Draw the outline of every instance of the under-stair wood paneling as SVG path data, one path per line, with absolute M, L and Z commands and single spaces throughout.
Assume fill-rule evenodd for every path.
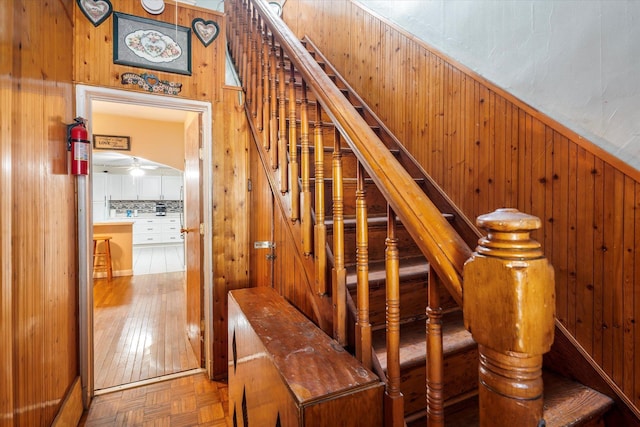
M 308 36 L 403 143 L 419 162 L 470 219 L 502 207 L 512 207 L 543 219 L 543 227 L 533 235 L 542 245 L 555 270 L 558 318 L 634 404 L 640 406 L 640 352 L 634 351 L 636 342 L 640 342 L 640 329 L 636 321 L 640 313 L 640 247 L 640 173 L 565 127 L 506 92 L 355 2 L 288 0 L 282 17 L 299 37 Z
M 267 159 L 261 157 L 256 145 L 261 143 L 252 139 L 250 150 L 252 177 L 251 203 L 252 233 L 251 242 L 260 241 L 272 241 L 276 246 L 272 249 L 260 249 L 252 248 L 250 282 L 254 286 L 271 286 L 308 317 L 317 323 L 323 323 L 318 313 L 320 309 L 316 300 L 312 296 L 315 292 L 312 273 L 314 268 L 312 256 L 306 257 L 300 256 L 301 250 L 301 242 L 299 221 L 291 222 L 287 213 L 283 213 L 284 206 L 279 203 L 280 196 L 272 194 L 272 188 L 279 188 L 268 182 L 273 176 L 265 173 L 270 167 L 263 164 Z M 268 259 L 267 255 L 275 255 L 275 260 Z M 290 193 L 281 197 L 290 198 Z
M 249 198 L 248 191 L 249 165 L 249 145 L 250 131 L 244 111 L 244 98 L 239 88 L 225 86 L 222 90 L 223 97 L 222 102 L 213 104 L 213 204 L 213 318 L 214 340 L 212 344 L 214 377 L 219 379 L 227 376 L 227 317 L 227 290 L 249 287 Z
M 249 148 L 250 164 L 250 240 L 251 244 L 250 251 L 250 270 L 249 274 L 251 286 L 265 286 L 270 287 L 274 285 L 273 275 L 274 263 L 270 258 L 274 252 L 274 248 L 263 246 L 266 241 L 270 244 L 274 241 L 273 231 L 274 202 L 268 179 L 266 175 L 255 143 L 251 143 Z
M 48 426 L 52 423 L 72 385 L 79 375 L 78 353 L 77 284 L 75 201 L 75 178 L 67 171 L 66 124 L 73 121 L 72 57 L 69 52 L 73 41 L 73 0 L 61 0 L 52 2 L 12 1 L 0 2 L 0 25 L 3 32 L 0 55 L 3 59 L 0 73 L 1 89 L 0 200 L 0 278 L 0 425 Z
M 288 218 L 277 205 L 274 211 L 274 239 L 276 246 L 276 256 L 282 260 L 287 260 L 287 262 L 280 262 L 275 264 L 274 273 L 274 288 L 297 308 L 316 323 L 320 323 L 316 305 L 314 299 L 310 296 L 315 293 L 315 286 L 312 278 L 308 276 L 310 265 L 305 268 L 304 264 L 311 264 L 311 257 L 305 258 L 300 256 L 300 252 L 296 249 L 295 238 L 287 224 Z

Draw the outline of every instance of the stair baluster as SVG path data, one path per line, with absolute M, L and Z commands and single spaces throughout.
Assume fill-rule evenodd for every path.
M 251 12 L 252 17 L 251 22 L 251 50 L 249 70 L 251 74 L 250 79 L 248 99 L 251 107 L 251 113 L 254 118 L 258 118 L 258 110 L 261 103 L 262 94 L 258 92 L 258 84 L 259 62 L 258 39 L 257 12 L 254 8 Z
M 314 138 L 315 202 L 314 210 L 315 214 L 314 236 L 315 276 L 316 292 L 320 295 L 326 294 L 326 242 L 325 205 L 324 152 L 324 148 L 322 124 L 322 109 L 320 103 L 316 102 L 314 130 Z M 345 339 L 345 335 L 341 335 L 340 338 Z M 338 299 L 342 296 L 336 296 Z
M 263 146 L 266 150 L 270 150 L 270 132 L 269 128 L 270 116 L 270 86 L 269 73 L 270 57 L 269 53 L 270 51 L 267 33 L 268 31 L 263 19 L 260 19 L 261 25 L 261 34 L 262 76 L 262 120 L 258 122 L 259 130 L 263 130 L 262 137 Z
M 244 90 L 246 94 L 248 88 L 247 83 L 249 74 L 247 70 L 249 58 L 250 46 L 250 33 L 248 24 L 249 20 L 246 16 L 247 8 L 241 7 L 238 3 L 234 3 L 234 10 L 237 15 L 234 23 L 236 30 L 237 38 L 234 42 L 234 47 L 239 50 L 233 50 L 234 55 L 241 51 L 241 58 L 239 58 L 239 74 L 241 78 L 243 90 Z M 240 35 L 237 34 L 239 30 Z
M 245 70 L 244 58 L 246 51 L 246 47 L 244 44 L 244 39 L 247 35 L 247 30 L 243 27 L 246 20 L 242 16 L 244 12 L 243 8 L 241 8 L 239 3 L 233 3 L 231 6 L 233 11 L 230 15 L 230 27 L 234 37 L 231 41 L 229 53 L 232 57 L 237 69 L 238 74 L 242 84 L 243 90 L 247 91 L 244 85 L 244 68 Z
M 427 348 L 426 371 L 426 381 L 427 419 L 429 427 L 444 427 L 444 397 L 443 393 L 444 377 L 443 367 L 444 361 L 444 353 L 442 327 L 442 321 L 443 311 L 440 304 L 439 285 L 439 281 L 435 272 L 430 272 L 428 278 L 428 305 L 426 311 L 427 318 L 426 323 L 426 342 Z
M 357 282 L 356 356 L 368 370 L 372 368 L 372 356 L 371 352 L 372 344 L 371 327 L 369 315 L 369 267 L 368 244 L 368 219 L 366 197 L 366 191 L 364 183 L 364 177 L 365 173 L 361 163 L 357 161 L 356 178 L 357 182 L 356 193 L 356 258 Z
M 389 427 L 404 427 L 404 407 L 403 396 L 400 389 L 401 382 L 400 359 L 400 284 L 398 243 L 396 231 L 395 213 L 389 205 L 387 211 L 387 231 L 385 261 L 386 279 L 386 339 L 387 361 L 387 381 L 385 395 L 385 425 Z
M 283 195 L 288 191 L 288 176 L 287 153 L 287 144 L 288 146 L 286 127 L 287 114 L 286 109 L 286 93 L 285 70 L 284 53 L 281 47 L 279 51 L 280 58 L 278 70 L 278 79 L 279 83 L 278 88 L 278 152 L 279 159 L 278 160 L 280 175 L 280 190 Z
M 271 47 L 269 59 L 269 67 L 270 71 L 269 78 L 270 95 L 269 104 L 270 111 L 269 126 L 269 144 L 271 169 L 276 170 L 278 167 L 278 120 L 277 116 L 278 110 L 277 86 L 276 51 L 276 46 L 274 37 L 272 33 L 270 45 Z
M 310 186 L 310 164 L 309 141 L 308 101 L 307 96 L 307 87 L 306 82 L 302 79 L 301 125 L 301 202 L 302 216 L 301 220 L 303 251 L 305 256 L 309 256 L 312 252 L 312 232 L 313 228 L 312 221 L 312 204 Z
M 291 208 L 290 217 L 292 222 L 299 220 L 299 199 L 300 193 L 298 181 L 299 171 L 299 167 L 297 151 L 297 132 L 296 109 L 297 105 L 296 100 L 296 89 L 295 68 L 293 63 L 290 63 L 290 76 L 288 85 L 289 91 L 289 177 L 290 181 L 289 186 L 291 189 Z
M 334 265 L 332 269 L 332 292 L 334 312 L 333 317 L 334 338 L 343 346 L 347 344 L 346 324 L 347 320 L 346 311 L 346 279 L 344 233 L 344 203 L 343 180 L 343 169 L 341 149 L 341 141 L 339 132 L 334 129 L 334 145 L 332 159 L 332 190 L 333 198 L 332 202 L 333 224 L 333 243 Z
M 540 218 L 521 213 L 514 209 L 499 209 L 495 212 L 478 217 L 476 225 L 488 231 L 487 237 L 480 239 L 476 250 L 464 267 L 465 287 L 465 303 L 463 308 L 466 328 L 470 331 L 478 345 L 480 363 L 479 370 L 479 384 L 480 426 L 540 425 L 543 417 L 542 355 L 550 350 L 554 335 L 555 289 L 553 269 L 544 256 L 540 244 L 530 238 L 530 232 L 541 227 Z

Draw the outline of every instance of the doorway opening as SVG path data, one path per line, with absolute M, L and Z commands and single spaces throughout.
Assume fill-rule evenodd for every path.
M 135 138 L 128 134 L 131 165 L 120 165 L 120 172 L 116 161 L 104 163 L 86 179 L 78 181 L 79 219 L 79 248 L 86 257 L 80 260 L 80 300 L 81 372 L 85 405 L 101 389 L 126 388 L 127 384 L 152 381 L 153 377 L 176 376 L 181 372 L 204 368 L 210 373 L 211 362 L 210 345 L 212 335 L 210 305 L 212 279 L 210 275 L 211 239 L 207 231 L 211 229 L 211 158 L 211 104 L 207 103 L 101 88 L 77 86 L 77 113 L 88 120 L 89 135 L 100 134 L 123 136 L 114 123 L 112 131 L 98 128 L 100 110 L 107 106 L 135 121 L 137 130 L 144 129 L 144 119 L 156 122 L 146 131 L 151 134 L 158 123 L 179 122 L 185 139 L 181 147 L 174 137 L 169 143 L 153 136 L 145 149 L 143 140 L 148 136 L 144 131 Z M 129 272 L 126 263 L 119 265 L 112 280 L 91 277 L 93 258 L 92 238 L 96 223 L 107 227 L 116 224 L 131 224 L 131 264 Z M 119 193 L 119 199 L 96 200 L 92 197 L 95 182 L 103 172 L 125 193 L 135 187 L 139 193 L 136 197 Z M 175 175 L 180 177 L 182 191 L 175 195 L 152 195 L 156 184 L 176 182 Z M 158 271 L 136 272 L 133 258 L 154 257 L 154 251 L 158 260 L 148 259 L 144 262 L 166 264 Z M 146 239 L 161 239 L 147 244 L 132 229 L 141 221 L 147 221 L 153 229 L 145 235 Z M 154 178 L 146 180 L 132 178 L 128 171 L 146 168 Z M 118 323 L 128 331 L 119 331 L 120 338 L 102 330 L 105 325 Z M 178 325 L 177 336 L 153 336 L 156 331 L 169 329 L 165 325 Z M 183 157 L 183 171 L 176 174 L 169 169 L 180 171 L 180 165 L 173 164 L 161 174 L 162 167 Z M 114 312 L 128 307 L 133 315 L 125 319 Z M 110 153 L 115 157 L 123 158 L 124 154 L 111 150 L 100 150 L 100 156 Z M 93 218 L 97 208 L 103 210 L 97 221 Z M 177 251 L 175 256 L 166 256 L 167 249 Z M 163 223 L 172 219 L 176 222 L 178 229 L 170 224 Z M 177 236 L 185 241 L 168 241 Z M 186 322 L 177 322 L 180 316 L 185 316 Z M 114 371 L 104 372 L 108 364 Z M 156 316 L 152 321 L 144 313 Z M 180 156 L 170 153 L 178 149 Z M 115 119 L 116 124 L 126 119 Z M 162 175 L 173 176 L 164 180 Z M 181 266 L 180 250 L 184 261 Z M 167 301 L 175 304 L 168 308 Z

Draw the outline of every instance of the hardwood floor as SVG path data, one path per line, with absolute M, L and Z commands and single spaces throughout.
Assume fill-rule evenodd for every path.
M 98 390 L 198 368 L 200 364 L 196 358 L 186 336 L 185 279 L 184 271 L 162 274 L 153 274 L 113 278 L 110 282 L 105 279 L 95 279 L 94 284 L 94 367 L 95 377 L 94 388 Z
M 121 391 L 113 392 L 95 397 L 89 409 L 80 420 L 79 426 L 93 427 L 112 426 L 169 426 L 173 427 L 196 426 L 229 427 L 233 425 L 229 417 L 228 388 L 226 383 L 209 381 L 204 373 L 197 374 Z

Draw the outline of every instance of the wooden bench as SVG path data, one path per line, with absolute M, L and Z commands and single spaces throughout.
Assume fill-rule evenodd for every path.
M 231 291 L 228 298 L 229 322 L 229 384 L 230 414 L 234 425 L 263 427 L 290 426 L 326 427 L 345 426 L 382 426 L 382 408 L 384 388 L 378 377 L 366 369 L 334 340 L 328 336 L 271 288 L 259 287 Z

